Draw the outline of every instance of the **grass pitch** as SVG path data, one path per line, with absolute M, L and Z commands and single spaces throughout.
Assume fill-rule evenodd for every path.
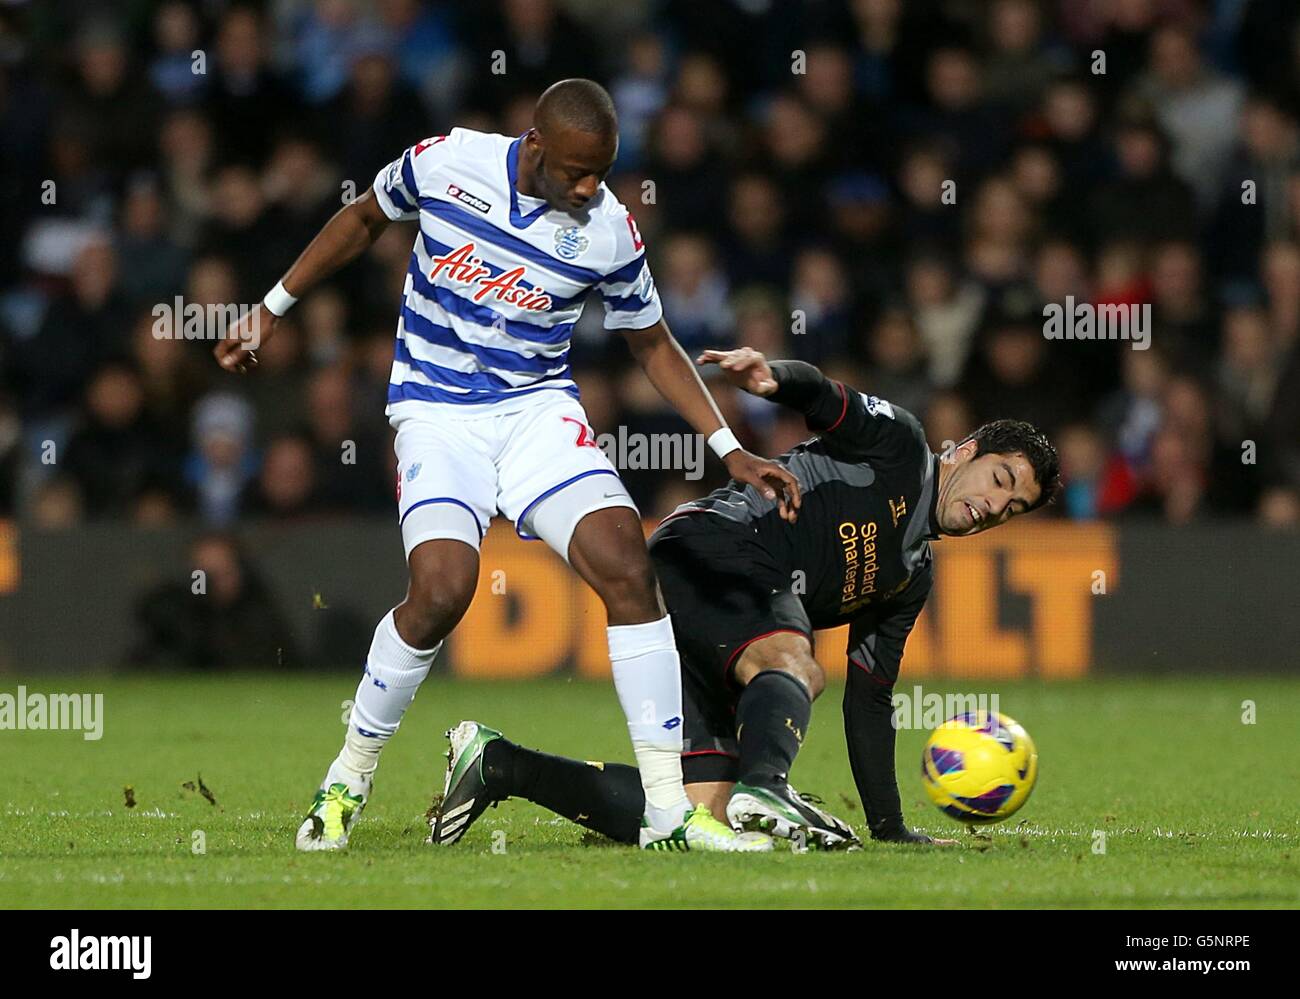
M 105 723 L 101 741 L 85 741 L 79 732 L 0 732 L 0 905 L 7 907 L 101 908 L 424 907 L 1293 907 L 1300 905 L 1299 680 L 1254 678 L 1001 685 L 1000 708 L 1023 723 L 1037 742 L 1041 768 L 1037 790 L 1019 815 L 974 837 L 927 803 L 917 775 L 924 730 L 898 733 L 899 778 L 907 820 L 930 833 L 958 836 L 962 846 L 944 850 L 869 844 L 859 853 L 735 857 L 644 853 L 597 838 L 527 802 L 511 801 L 487 812 L 457 847 L 426 847 L 424 813 L 443 780 L 444 729 L 464 717 L 478 718 L 524 744 L 586 759 L 629 760 L 630 749 L 612 685 L 563 680 L 500 684 L 429 680 L 385 754 L 374 795 L 345 855 L 299 855 L 292 848 L 293 831 L 343 735 L 343 703 L 354 691 L 355 679 L 229 676 L 28 682 L 28 690 L 103 691 Z M 860 828 L 863 820 L 845 756 L 838 688 L 822 696 L 791 780 Z M 1255 702 L 1256 723 L 1243 724 L 1243 701 Z

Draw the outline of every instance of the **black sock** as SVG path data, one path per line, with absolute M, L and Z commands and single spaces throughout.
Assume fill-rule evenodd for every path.
M 739 782 L 760 786 L 784 785 L 807 731 L 813 703 L 804 685 L 791 674 L 777 670 L 767 670 L 759 673 L 745 688 L 738 703 L 736 716 L 740 754 Z
M 487 743 L 484 751 L 482 772 L 490 792 L 499 798 L 518 797 L 531 801 L 579 824 L 624 843 L 637 844 L 645 802 L 639 771 L 627 765 L 608 763 L 590 763 L 551 755 L 519 746 L 503 738 Z

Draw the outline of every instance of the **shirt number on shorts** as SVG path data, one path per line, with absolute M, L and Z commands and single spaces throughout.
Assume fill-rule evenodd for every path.
M 580 421 L 570 417 L 562 417 L 562 420 L 573 424 L 578 427 L 578 436 L 575 444 L 579 447 L 597 447 L 593 432 L 590 427 Z

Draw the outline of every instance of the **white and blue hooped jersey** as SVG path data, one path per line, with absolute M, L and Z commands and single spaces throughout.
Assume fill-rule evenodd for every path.
M 645 258 L 643 243 L 631 215 L 603 183 L 581 218 L 551 209 L 545 201 L 519 194 L 515 188 L 521 139 L 458 128 L 414 145 L 376 175 L 373 191 L 388 218 L 420 221 L 405 282 L 386 411 L 391 418 L 419 404 L 497 404 L 544 389 L 578 396 L 569 365 L 570 338 L 589 292 L 594 288 L 603 296 L 606 329 L 644 329 L 662 318 L 662 306 Z

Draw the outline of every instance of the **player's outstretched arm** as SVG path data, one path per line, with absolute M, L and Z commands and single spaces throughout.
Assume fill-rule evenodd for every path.
M 825 375 L 814 365 L 798 360 L 768 360 L 762 353 L 747 347 L 726 351 L 705 351 L 696 359 L 699 365 L 717 364 L 729 380 L 743 390 L 796 410 L 804 415 L 808 428 L 839 449 L 846 457 L 857 459 L 872 457 L 890 461 L 906 460 L 919 454 L 925 440 L 919 424 L 913 416 L 881 399 L 865 395 Z
M 780 516 L 791 523 L 796 519 L 800 501 L 799 482 L 782 464 L 753 455 L 742 448 L 724 422 L 715 402 L 688 358 L 661 319 L 653 326 L 623 334 L 635 358 L 657 390 L 696 431 L 706 436 L 726 466 L 729 473 L 737 482 L 752 486 L 764 497 L 777 500 Z
M 895 730 L 892 696 L 906 638 L 914 625 L 929 588 L 927 580 L 915 580 L 898 606 L 859 618 L 851 626 L 848 651 L 847 680 L 843 709 L 851 769 L 865 810 L 869 832 L 873 840 L 916 844 L 955 845 L 955 840 L 934 838 L 909 829 L 904 823 L 895 770 Z
M 276 321 L 288 307 L 326 277 L 354 259 L 375 242 L 390 222 L 370 189 L 362 196 L 336 213 L 317 234 L 266 298 L 226 331 L 226 337 L 217 343 L 214 354 L 219 364 L 228 371 L 245 373 L 257 364 L 256 349 L 273 334 Z
M 727 379 L 742 390 L 796 410 L 804 415 L 810 430 L 824 434 L 857 424 L 861 415 L 856 410 L 865 408 L 860 398 L 841 383 L 829 379 L 814 365 L 798 360 L 769 360 L 760 352 L 748 346 L 726 351 L 706 350 L 697 357 L 697 365 L 717 364 Z

